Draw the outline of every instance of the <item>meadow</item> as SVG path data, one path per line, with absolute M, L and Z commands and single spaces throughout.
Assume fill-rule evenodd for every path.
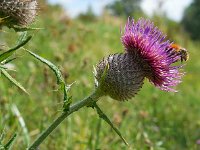
M 169 35 L 168 37 L 183 46 L 189 51 L 190 57 L 184 68 L 185 74 L 183 81 L 177 88 L 179 92 L 175 93 L 164 92 L 156 88 L 146 79 L 143 87 L 139 93 L 129 101 L 121 102 L 116 101 L 108 97 L 102 97 L 98 102 L 99 105 L 121 132 L 130 145 L 128 148 L 105 122 L 97 117 L 99 116 L 94 109 L 86 107 L 75 113 L 65 120 L 45 141 L 40 148 L 42 150 L 50 149 L 55 150 L 108 149 L 112 149 L 165 150 L 196 150 L 200 149 L 200 81 L 200 63 L 199 54 L 200 46 L 199 42 L 191 41 L 187 34 L 181 29 L 180 24 L 158 17 L 152 18 L 156 25 L 160 27 L 163 32 Z M 104 57 L 114 53 L 119 53 L 123 51 L 123 47 L 120 40 L 120 28 L 124 26 L 126 19 L 114 17 L 104 14 L 102 17 L 92 21 L 86 21 L 79 19 L 71 19 L 64 15 L 63 11 L 58 7 L 48 7 L 38 17 L 36 21 L 32 26 L 39 27 L 44 29 L 28 32 L 34 37 L 25 47 L 30 50 L 49 60 L 58 66 L 62 72 L 68 84 L 73 84 L 70 90 L 73 103 L 89 95 L 94 89 L 94 84 L 93 67 Z M 10 72 L 14 78 L 22 84 L 31 95 L 26 95 L 7 80 L 4 76 L 0 75 L 0 133 L 5 136 L 3 142 L 7 141 L 16 132 L 18 135 L 12 149 L 24 149 L 61 113 L 62 109 L 62 96 L 57 90 L 56 79 L 53 72 L 49 68 L 32 57 L 22 49 L 14 55 L 18 58 L 11 63 L 16 71 Z M 10 46 L 15 45 L 18 35 L 12 30 L 3 27 L 3 32 L 0 33 L 1 44 Z M 26 122 L 24 127 L 20 122 L 20 116 Z M 16 108 L 20 112 L 16 116 Z

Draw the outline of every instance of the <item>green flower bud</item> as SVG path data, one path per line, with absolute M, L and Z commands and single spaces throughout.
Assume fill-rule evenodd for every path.
M 108 95 L 112 98 L 120 101 L 127 100 L 134 96 L 140 89 L 142 87 L 145 76 L 144 68 L 145 64 L 144 66 L 141 59 L 135 54 L 135 55 L 128 53 L 123 53 L 119 54 L 114 54 L 107 57 L 100 61 L 98 65 L 96 67 L 96 73 L 95 77 L 96 81 L 95 84 L 96 86 L 99 90 L 102 95 Z

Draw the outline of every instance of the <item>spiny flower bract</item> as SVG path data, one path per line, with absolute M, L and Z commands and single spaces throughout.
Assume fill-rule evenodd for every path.
M 127 53 L 121 53 L 119 54 L 112 54 L 100 61 L 96 68 L 96 72 L 95 76 L 96 80 L 96 87 L 100 89 L 102 95 L 108 95 L 112 98 L 120 101 L 127 100 L 131 98 L 137 94 L 137 92 L 141 89 L 145 77 L 145 73 L 142 68 L 140 62 L 141 64 L 140 58 L 135 55 L 134 55 Z M 104 73 L 105 71 L 105 75 L 104 77 Z

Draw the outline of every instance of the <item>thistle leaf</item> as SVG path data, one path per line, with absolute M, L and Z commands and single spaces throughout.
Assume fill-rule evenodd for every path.
M 16 32 L 22 32 L 27 31 L 40 30 L 45 29 L 43 28 L 36 28 L 24 27 L 20 27 L 14 26 L 12 27 L 15 31 Z
M 128 143 L 122 135 L 120 131 L 116 128 L 107 116 L 95 102 L 93 105 L 93 107 L 95 107 L 97 112 L 99 116 L 99 118 L 103 119 L 109 126 L 110 124 L 110 126 L 117 134 L 124 143 L 128 146 L 130 145 Z
M 25 40 L 26 40 L 27 35 L 27 31 L 25 31 L 21 33 L 17 41 L 17 44 L 21 43 Z
M 22 85 L 11 76 L 5 69 L 1 68 L 0 69 L 1 71 L 4 76 L 11 82 L 20 89 L 27 94 L 29 94 Z
M 57 84 L 59 84 L 59 85 L 64 82 L 64 80 L 62 76 L 61 72 L 58 68 L 58 67 L 54 65 L 54 64 L 40 56 L 28 50 L 26 50 L 27 52 L 40 61 L 45 64 L 55 73 L 57 80 Z
M 16 59 L 18 58 L 16 57 L 8 59 L 7 59 L 1 63 L 6 64 L 7 64 L 11 62 Z
M 54 72 L 57 79 L 57 84 L 58 84 L 60 88 L 58 88 L 62 91 L 63 91 L 64 96 L 63 101 L 64 101 L 63 108 L 64 108 L 63 111 L 68 111 L 69 109 L 69 107 L 71 103 L 72 102 L 70 97 L 68 97 L 67 93 L 69 90 L 71 86 L 70 85 L 66 85 L 66 84 L 63 77 L 61 72 L 58 67 L 51 62 L 36 54 L 28 50 L 26 50 L 26 51 L 41 62 L 45 64 Z
M 5 143 L 4 149 L 6 150 L 10 150 L 17 136 L 16 132 L 10 139 L 7 143 L 6 145 Z
M 16 46 L 1 54 L 0 55 L 0 62 L 4 61 L 6 59 L 12 55 L 15 51 L 26 44 L 32 37 L 33 36 L 29 36 L 24 40 L 25 39 L 21 40 L 20 44 L 19 42 L 17 46 L 16 44 Z

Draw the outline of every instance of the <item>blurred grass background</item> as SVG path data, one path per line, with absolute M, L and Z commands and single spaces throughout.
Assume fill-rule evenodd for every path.
M 104 111 L 111 119 L 120 130 L 130 145 L 130 147 L 126 147 L 119 138 L 104 121 L 100 121 L 95 111 L 91 108 L 85 108 L 75 113 L 63 122 L 45 141 L 39 149 L 44 150 L 50 149 L 54 150 L 69 149 L 67 150 L 98 149 L 144 149 L 167 150 L 187 150 L 200 149 L 200 111 L 199 107 L 200 105 L 200 61 L 198 52 L 200 48 L 199 41 L 193 42 L 182 28 L 181 24 L 170 20 L 165 17 L 154 15 L 151 19 L 169 38 L 186 48 L 189 52 L 190 58 L 185 67 L 186 74 L 183 79 L 183 81 L 177 88 L 179 93 L 170 93 L 161 91 L 157 89 L 146 80 L 143 87 L 137 96 L 126 102 L 121 102 L 115 101 L 108 97 L 103 97 L 98 103 Z M 120 39 L 120 27 L 123 27 L 127 19 L 126 17 L 120 17 L 112 16 L 105 12 L 101 17 L 87 18 L 89 16 L 81 16 L 75 19 L 70 19 L 59 6 L 51 6 L 43 4 L 44 6 L 36 21 L 32 26 L 44 28 L 38 31 L 30 31 L 33 38 L 26 47 L 28 49 L 55 63 L 61 70 L 64 75 L 66 82 L 70 84 L 75 82 L 70 91 L 73 102 L 82 99 L 93 91 L 94 87 L 93 66 L 104 57 L 110 54 L 122 52 L 123 48 Z M 12 149 L 25 149 L 27 145 L 61 113 L 62 105 L 62 95 L 55 91 L 57 89 L 55 76 L 50 69 L 37 61 L 21 49 L 15 54 L 18 58 L 12 64 L 17 72 L 10 72 L 15 79 L 21 82 L 31 95 L 27 96 L 14 86 L 1 75 L 0 80 L 0 133 L 4 135 L 4 141 L 6 141 L 11 137 L 13 133 L 17 132 L 18 136 Z M 3 28 L 3 32 L 0 33 L 1 47 L 14 46 L 18 35 L 14 31 Z M 19 118 L 13 110 L 13 106 L 16 106 L 25 122 L 26 126 L 24 128 L 20 123 Z M 136 19 L 142 16 L 147 17 L 143 14 L 135 14 Z M 24 129 L 28 129 L 27 133 Z

